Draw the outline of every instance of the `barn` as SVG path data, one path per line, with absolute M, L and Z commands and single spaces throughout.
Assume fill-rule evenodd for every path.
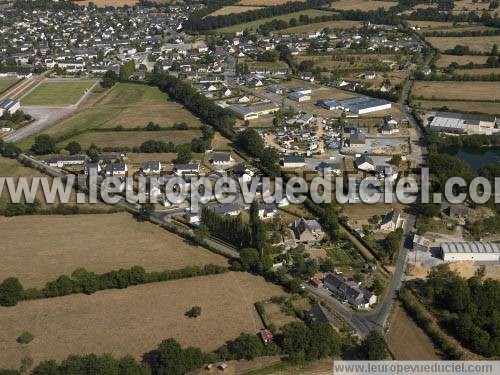
M 445 242 L 441 244 L 441 253 L 444 261 L 500 261 L 500 243 L 470 241 L 468 242 Z

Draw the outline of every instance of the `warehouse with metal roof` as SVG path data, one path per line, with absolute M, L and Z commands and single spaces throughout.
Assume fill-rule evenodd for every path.
M 464 261 L 468 260 L 477 261 L 500 261 L 500 243 L 471 241 L 466 242 L 445 242 L 441 244 L 441 253 L 444 261 Z

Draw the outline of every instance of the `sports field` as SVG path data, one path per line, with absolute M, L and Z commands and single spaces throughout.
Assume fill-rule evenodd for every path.
M 164 339 L 173 337 L 183 345 L 199 347 L 204 351 L 212 351 L 243 332 L 256 333 L 263 327 L 254 306 L 255 302 L 282 294 L 281 287 L 265 282 L 263 278 L 240 272 L 230 272 L 223 274 L 142 285 L 120 290 L 101 291 L 89 296 L 81 294 L 19 303 L 16 307 L 0 309 L 0 320 L 3 324 L 0 333 L 0 367 L 17 368 L 23 356 L 28 355 L 37 363 L 42 360 L 53 359 L 60 360 L 71 354 L 96 353 L 110 353 L 116 356 L 130 354 L 139 359 L 145 353 L 155 348 Z M 24 331 L 29 331 L 36 337 L 27 345 L 19 345 L 15 339 Z M 185 312 L 195 304 L 202 308 L 201 315 L 195 319 L 185 317 Z
M 32 105 L 47 106 L 61 106 L 74 104 L 82 97 L 86 90 L 90 88 L 96 81 L 86 81 L 52 82 L 44 81 L 33 90 L 21 99 L 21 104 L 28 106 Z
M 399 4 L 395 1 L 380 1 L 358 0 L 340 0 L 331 3 L 330 8 L 341 10 L 353 10 L 368 11 L 375 10 L 381 8 L 388 9 Z
M 262 24 L 271 21 L 275 19 L 279 20 L 288 21 L 293 18 L 298 19 L 300 15 L 307 15 L 312 18 L 318 16 L 327 15 L 331 15 L 331 12 L 321 10 L 313 9 L 308 9 L 303 11 L 290 13 L 274 17 L 266 18 L 254 21 L 239 24 L 217 29 L 218 32 L 227 33 L 233 33 L 247 29 L 255 30 Z
M 0 269 L 0 280 L 13 276 L 18 277 L 25 287 L 39 287 L 63 274 L 69 275 L 77 268 L 84 267 L 93 272 L 101 273 L 139 265 L 150 271 L 156 271 L 178 269 L 188 266 L 210 264 L 227 265 L 226 259 L 203 248 L 191 245 L 182 238 L 155 225 L 147 222 L 137 222 L 129 213 L 116 213 L 114 214 L 58 216 L 21 216 L 10 218 L 0 217 L 0 223 L 2 230 L 2 265 Z
M 483 101 L 500 100 L 500 85 L 496 82 L 469 82 L 447 81 L 416 81 L 413 86 L 411 93 L 412 96 L 436 100 L 442 99 L 455 100 L 466 100 Z
M 471 51 L 484 52 L 490 52 L 494 44 L 500 45 L 500 35 L 493 36 L 464 37 L 426 37 L 426 41 L 430 43 L 434 47 L 439 50 L 443 52 L 447 50 L 452 49 L 457 45 L 468 46 Z

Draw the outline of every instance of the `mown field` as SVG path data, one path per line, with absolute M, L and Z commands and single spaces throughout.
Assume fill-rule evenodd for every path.
M 85 150 L 93 144 L 100 148 L 109 147 L 127 147 L 131 148 L 135 146 L 139 146 L 144 142 L 151 139 L 164 141 L 165 143 L 172 142 L 177 145 L 188 143 L 194 138 L 197 138 L 201 136 L 201 131 L 198 129 L 193 129 L 189 130 L 181 130 L 149 131 L 120 131 L 98 132 L 87 132 L 71 138 L 60 143 L 64 145 L 72 141 L 78 142 Z
M 490 36 L 466 37 L 426 37 L 426 41 L 430 43 L 434 47 L 439 50 L 443 52 L 447 50 L 452 49 L 457 45 L 461 45 L 469 47 L 471 51 L 482 52 L 490 52 L 494 44 L 500 45 L 500 35 Z
M 500 74 L 500 68 L 480 68 L 478 69 L 460 69 L 454 70 L 455 74 L 462 75 L 481 76 L 493 74 Z
M 483 113 L 488 114 L 492 114 L 500 116 L 500 107 L 499 103 L 491 102 L 475 102 L 457 101 L 435 100 L 415 100 L 414 102 L 419 108 L 426 109 L 441 109 L 444 107 L 451 111 L 463 111 Z
M 288 28 L 283 30 L 285 32 L 298 33 L 302 33 L 317 30 L 322 30 L 326 28 L 335 29 L 349 29 L 360 25 L 360 21 L 342 20 L 337 20 L 335 21 L 328 21 L 324 22 L 312 23 L 306 25 L 302 25 Z
M 394 308 L 394 311 L 390 318 L 389 328 L 386 339 L 390 350 L 397 360 L 437 360 L 442 359 L 436 351 L 432 342 L 422 329 L 417 326 L 401 305 L 397 303 Z
M 467 55 L 459 56 L 442 54 L 437 61 L 437 66 L 440 68 L 444 67 L 448 67 L 451 63 L 455 62 L 460 65 L 464 65 L 471 62 L 475 64 L 485 64 L 488 56 Z
M 263 7 L 253 6 L 241 6 L 235 5 L 233 6 L 226 6 L 219 9 L 209 14 L 209 16 L 216 16 L 221 15 L 234 14 L 241 13 L 262 8 Z
M 412 96 L 436 100 L 442 99 L 455 100 L 464 100 L 487 101 L 498 99 L 500 99 L 500 86 L 498 82 L 469 82 L 447 81 L 416 81 L 413 86 L 411 93 Z
M 2 228 L 2 265 L 0 269 L 0 280 L 13 276 L 18 277 L 25 287 L 42 287 L 47 282 L 55 279 L 62 274 L 70 274 L 77 268 L 84 267 L 90 271 L 101 273 L 139 265 L 150 271 L 172 270 L 194 265 L 200 266 L 210 264 L 227 265 L 226 259 L 203 248 L 191 245 L 182 238 L 155 225 L 145 222 L 137 222 L 130 214 L 124 213 L 94 215 L 46 216 L 22 216 L 11 218 L 0 217 L 0 224 Z
M 381 8 L 388 9 L 399 4 L 395 1 L 380 1 L 358 0 L 340 0 L 331 3 L 330 8 L 341 10 L 355 10 L 368 11 L 375 10 Z
M 329 70 L 351 70 L 355 69 L 359 70 L 368 69 L 374 69 L 374 66 L 378 65 L 389 66 L 384 64 L 384 61 L 396 62 L 404 57 L 395 54 L 341 54 L 333 56 L 329 55 L 301 55 L 296 57 L 297 62 L 299 63 L 305 60 L 313 60 L 318 67 L 325 68 Z
M 144 128 L 151 120 L 163 127 L 168 127 L 178 122 L 185 122 L 191 127 L 197 128 L 201 126 L 201 122 L 182 106 L 175 102 L 168 100 L 167 96 L 157 88 L 138 84 L 125 84 L 119 83 L 109 90 L 91 95 L 82 109 L 76 112 L 70 117 L 58 122 L 43 130 L 42 133 L 57 138 L 67 138 L 74 134 L 76 136 L 89 130 L 100 128 L 114 128 L 120 126 L 124 128 Z M 133 142 L 133 134 L 129 133 L 120 134 L 115 132 L 110 134 L 116 135 L 117 142 L 121 143 L 122 139 L 130 137 L 129 143 Z M 32 144 L 34 139 L 33 135 L 20 142 L 21 147 L 28 149 Z M 85 139 L 92 139 L 96 135 L 89 132 Z M 149 131 L 150 139 L 155 139 L 155 133 Z
M 292 0 L 242 0 L 238 2 L 239 5 L 256 6 L 271 6 L 284 4 L 289 2 Z M 294 0 L 297 1 L 305 1 L 303 0 Z
M 16 79 L 14 78 L 0 78 L 0 93 L 1 93 L 12 85 L 19 80 Z
M 0 319 L 2 326 L 0 333 L 0 367 L 17 368 L 22 357 L 28 355 L 37 363 L 42 360 L 53 359 L 60 360 L 71 354 L 96 353 L 110 353 L 116 356 L 130 354 L 140 359 L 143 354 L 155 348 L 164 339 L 173 337 L 184 346 L 194 346 L 206 351 L 212 351 L 243 332 L 256 333 L 263 327 L 254 306 L 255 302 L 278 295 L 284 294 L 279 286 L 265 282 L 263 278 L 240 272 L 223 274 L 142 285 L 120 290 L 101 291 L 89 296 L 81 294 L 50 299 L 21 302 L 16 307 L 0 309 Z M 36 338 L 27 345 L 19 345 L 15 339 L 24 331 L 30 331 Z M 186 317 L 184 313 L 194 305 L 202 307 L 202 314 L 195 319 Z
M 227 33 L 233 33 L 247 29 L 256 30 L 261 24 L 272 21 L 273 19 L 277 19 L 285 21 L 289 21 L 290 19 L 294 18 L 298 19 L 300 15 L 307 15 L 312 18 L 317 16 L 326 15 L 331 15 L 331 12 L 327 11 L 320 10 L 314 9 L 308 9 L 303 11 L 291 13 L 269 18 L 265 18 L 258 20 L 239 24 L 217 29 L 218 32 Z
M 75 104 L 83 95 L 87 89 L 94 85 L 95 81 L 86 81 L 54 82 L 44 81 L 33 90 L 21 99 L 21 104 L 28 106 L 32 105 L 49 106 L 59 106 Z

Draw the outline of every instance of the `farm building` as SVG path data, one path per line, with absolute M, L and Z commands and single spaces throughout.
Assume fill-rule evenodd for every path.
M 444 261 L 500 261 L 500 244 L 496 243 L 488 242 L 468 241 L 470 242 L 445 242 L 441 244 L 441 253 Z
M 307 94 L 300 92 L 291 92 L 288 96 L 289 99 L 298 102 L 302 102 L 311 100 L 311 96 L 308 94 Z
M 485 134 L 490 135 L 494 133 L 496 121 L 496 117 L 492 115 L 480 115 L 446 112 L 437 112 L 433 119 L 429 122 L 429 128 L 448 133 L 469 134 Z
M 302 156 L 284 156 L 283 159 L 283 167 L 286 168 L 300 168 L 305 166 L 305 158 Z
M 61 156 L 55 157 L 48 159 L 46 163 L 50 166 L 52 167 L 56 167 L 61 168 L 68 165 L 83 165 L 88 159 L 89 158 L 85 155 L 77 155 L 73 156 Z
M 242 105 L 234 104 L 227 107 L 238 117 L 244 120 L 256 119 L 262 116 L 271 114 L 279 110 L 279 106 L 273 103 L 265 102 L 261 102 L 263 103 L 259 103 L 248 105 Z
M 0 102 L 0 116 L 5 111 L 6 111 L 10 114 L 14 114 L 20 107 L 20 103 L 18 100 L 12 99 L 6 99 L 1 101 Z

